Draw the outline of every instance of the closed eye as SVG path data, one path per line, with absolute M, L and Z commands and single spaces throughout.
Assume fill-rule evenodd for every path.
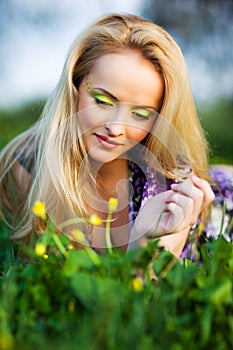
M 99 105 L 103 106 L 104 107 L 112 107 L 110 108 L 114 107 L 114 101 L 108 96 L 101 93 L 97 91 L 92 90 L 91 93 L 91 94 L 94 99 L 96 104 Z
M 143 108 L 136 108 L 138 109 L 133 109 L 131 110 L 131 114 L 135 116 L 137 118 L 143 120 L 149 120 L 152 116 L 156 114 L 156 112 L 155 111 L 151 111 L 147 109 Z

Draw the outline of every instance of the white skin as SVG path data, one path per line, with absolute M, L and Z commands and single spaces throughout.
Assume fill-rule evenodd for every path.
M 156 236 L 161 237 L 160 244 L 172 252 L 175 256 L 179 257 L 185 243 L 191 227 L 196 221 L 203 209 L 214 199 L 214 195 L 209 185 L 206 181 L 194 176 L 177 185 L 172 186 L 171 190 L 167 191 L 148 200 L 140 211 L 134 224 L 132 231 L 129 234 L 128 216 L 128 188 L 126 184 L 128 177 L 128 166 L 126 153 L 135 145 L 144 139 L 153 125 L 156 117 L 153 112 L 160 110 L 164 89 L 163 80 L 151 62 L 145 59 L 137 51 L 127 50 L 120 53 L 108 54 L 103 56 L 96 62 L 88 76 L 84 80 L 79 89 L 79 123 L 83 136 L 84 143 L 91 162 L 98 170 L 97 184 L 98 188 L 98 193 L 103 200 L 103 205 L 97 205 L 94 200 L 87 198 L 90 210 L 98 214 L 105 220 L 107 213 L 107 206 L 106 202 L 110 197 L 117 196 L 120 208 L 115 214 L 111 229 L 112 243 L 125 249 L 131 233 L 131 239 L 140 244 L 142 233 L 146 236 L 152 233 L 159 218 L 159 224 L 156 231 Z M 92 240 L 94 247 L 104 247 L 104 226 L 94 229 Z M 164 214 L 160 216 L 163 209 Z

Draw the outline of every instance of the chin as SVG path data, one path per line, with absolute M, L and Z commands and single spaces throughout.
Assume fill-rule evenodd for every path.
M 90 153 L 89 151 L 88 156 L 90 159 L 91 160 L 99 163 L 106 164 L 104 163 L 109 163 L 118 158 L 119 157 L 113 157 L 115 156 L 110 157 L 102 156 L 102 158 L 99 154 L 97 155 L 94 151 L 94 155 L 91 151 Z

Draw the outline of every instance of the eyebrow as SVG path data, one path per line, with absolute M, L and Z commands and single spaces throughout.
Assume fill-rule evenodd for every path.
M 117 102 L 120 102 L 119 99 L 112 94 L 108 91 L 103 88 L 95 87 L 91 90 L 98 90 L 102 92 L 110 97 Z M 150 109 L 157 112 L 157 111 L 156 107 L 147 106 L 143 105 L 135 105 L 135 108 L 141 108 Z M 134 105 L 133 102 L 132 105 Z

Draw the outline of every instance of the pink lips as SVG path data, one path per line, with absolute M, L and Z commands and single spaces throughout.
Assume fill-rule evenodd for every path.
M 108 149 L 113 149 L 121 145 L 122 145 L 122 144 L 115 140 L 111 139 L 105 135 L 99 134 L 95 134 L 96 137 L 99 143 L 104 147 Z

